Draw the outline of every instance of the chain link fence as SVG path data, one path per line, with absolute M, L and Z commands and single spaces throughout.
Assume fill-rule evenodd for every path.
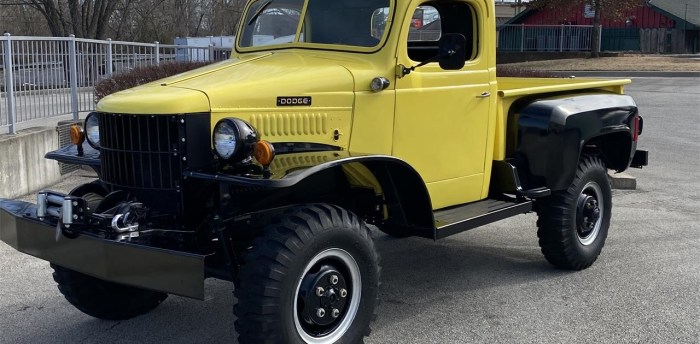
M 5 35 L 0 37 L 0 134 L 9 132 L 13 135 L 17 130 L 39 124 L 48 119 L 78 119 L 80 114 L 94 110 L 94 85 L 101 80 L 117 73 L 138 67 L 152 65 L 170 61 L 214 61 L 228 59 L 230 55 L 230 48 L 169 45 L 154 43 L 140 43 L 105 40 L 80 39 L 73 37 L 29 37 Z

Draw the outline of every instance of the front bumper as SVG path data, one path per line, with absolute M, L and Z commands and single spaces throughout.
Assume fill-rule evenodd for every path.
M 64 267 L 101 279 L 117 283 L 199 299 L 204 299 L 205 260 L 206 256 L 190 253 L 110 240 L 82 234 L 73 240 L 63 236 L 56 240 L 56 227 L 36 218 L 36 206 L 25 202 L 0 199 L 0 240 L 19 251 Z

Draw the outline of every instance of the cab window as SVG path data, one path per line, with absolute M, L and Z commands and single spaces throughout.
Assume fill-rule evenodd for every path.
M 466 39 L 466 61 L 472 60 L 477 57 L 478 28 L 475 11 L 467 2 L 452 2 L 446 3 L 435 1 L 425 3 L 415 9 L 410 25 L 408 38 L 406 43 L 409 58 L 416 62 L 426 61 L 434 57 L 438 54 L 439 41 L 442 35 L 449 33 L 458 33 L 464 35 Z
M 256 1 L 250 8 L 246 17 L 242 23 L 244 25 L 243 36 L 240 42 L 241 46 L 246 47 L 291 43 L 294 41 L 298 24 L 300 19 L 304 0 L 267 1 Z
M 243 29 L 239 43 L 239 47 L 280 46 L 293 46 L 297 43 L 332 44 L 359 47 L 376 47 L 386 34 L 388 18 L 391 14 L 391 0 L 365 0 L 361 1 L 353 0 L 306 0 L 306 7 L 304 0 L 257 0 L 250 5 L 247 13 L 242 23 Z M 297 29 L 301 22 L 301 31 L 297 40 Z
M 309 25 L 304 25 L 304 40 L 299 41 L 310 43 L 333 44 L 366 47 L 373 47 L 378 45 L 385 31 L 390 2 L 389 0 L 366 0 L 362 1 L 352 0 L 309 0 L 306 16 Z

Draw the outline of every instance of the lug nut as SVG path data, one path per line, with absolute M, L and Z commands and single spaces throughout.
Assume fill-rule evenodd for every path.
M 316 295 L 320 297 L 321 295 L 322 297 L 325 291 L 324 288 L 320 287 L 317 287 L 316 291 Z
M 331 275 L 330 278 L 330 283 L 334 285 L 338 283 L 339 279 L 337 275 Z
M 346 289 L 341 289 L 340 292 L 340 296 L 343 298 L 347 297 L 348 292 L 347 291 Z
M 339 310 L 334 308 L 332 311 L 332 317 L 334 318 L 338 318 L 339 314 L 340 316 L 340 312 Z
M 318 308 L 316 311 L 316 313 L 317 317 L 322 318 L 324 317 L 326 312 L 325 313 L 325 309 L 321 308 Z

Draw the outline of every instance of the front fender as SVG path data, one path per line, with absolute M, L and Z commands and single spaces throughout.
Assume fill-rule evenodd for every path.
M 100 166 L 100 152 L 92 147 L 85 141 L 82 145 L 83 151 L 82 155 L 79 154 L 77 146 L 74 144 L 70 144 L 53 151 L 46 153 L 45 158 L 63 163 L 70 164 L 90 166 L 98 170 Z
M 189 171 L 184 173 L 185 177 L 218 182 L 221 190 L 243 189 L 248 190 L 262 190 L 258 193 L 265 193 L 267 199 L 276 199 L 279 205 L 297 202 L 304 199 L 304 194 L 310 194 L 319 189 L 334 189 L 334 185 L 322 185 L 316 180 L 332 182 L 332 179 L 314 178 L 326 173 L 342 175 L 345 182 L 351 185 L 358 185 L 373 189 L 383 200 L 387 212 L 385 222 L 393 225 L 424 229 L 432 229 L 434 224 L 431 201 L 425 183 L 417 172 L 407 162 L 392 156 L 356 154 L 345 151 L 325 151 L 321 152 L 287 153 L 278 155 L 270 166 L 271 177 L 265 179 L 260 175 L 233 175 L 220 172 L 210 173 Z M 247 208 L 247 211 L 264 210 Z

